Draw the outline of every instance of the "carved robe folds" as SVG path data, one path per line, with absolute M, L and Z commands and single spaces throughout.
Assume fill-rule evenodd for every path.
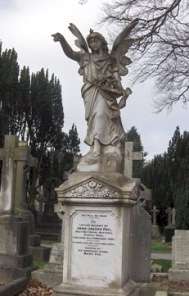
M 86 53 L 81 60 L 81 63 L 79 72 L 83 77 L 84 84 L 81 91 L 84 100 L 85 110 L 85 118 L 88 124 L 87 133 L 85 140 L 86 143 L 91 146 L 94 144 L 94 138 L 98 139 L 101 144 L 106 145 L 114 145 L 121 142 L 125 139 L 125 133 L 121 121 L 120 115 L 120 111 L 117 103 L 116 98 L 121 96 L 121 91 L 114 76 L 117 70 L 111 63 L 109 55 L 104 55 L 99 57 Z

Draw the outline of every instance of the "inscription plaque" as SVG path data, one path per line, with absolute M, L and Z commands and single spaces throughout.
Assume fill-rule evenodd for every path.
M 113 281 L 114 276 L 113 274 L 114 270 L 115 259 L 118 241 L 118 231 L 116 231 L 118 224 L 117 218 L 112 211 L 89 211 L 78 211 L 73 215 L 72 220 L 72 238 L 71 245 L 72 249 L 71 256 L 71 277 L 75 280 L 85 278 L 90 286 L 90 279 L 93 281 L 99 281 L 99 284 L 107 280 Z

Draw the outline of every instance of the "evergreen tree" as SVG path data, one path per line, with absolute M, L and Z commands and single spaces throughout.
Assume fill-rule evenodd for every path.
M 127 141 L 130 141 L 134 143 L 133 150 L 136 151 L 143 151 L 143 148 L 140 136 L 135 126 L 132 126 L 129 131 L 128 131 L 126 135 L 127 137 Z
M 61 96 L 61 90 L 60 86 L 59 81 L 52 76 L 50 81 L 48 75 L 48 71 L 45 72 L 43 68 L 42 70 L 36 73 L 31 75 L 31 87 L 30 91 L 31 103 L 31 112 L 29 120 L 29 140 L 31 148 L 33 154 L 40 158 L 39 155 L 43 155 L 44 152 L 52 147 L 56 147 L 59 143 L 59 136 L 61 137 L 62 130 L 63 124 L 63 112 Z
M 169 176 L 168 171 L 168 167 L 167 154 L 165 153 L 162 155 L 157 155 L 149 162 L 144 166 L 142 173 L 142 180 L 144 184 L 152 190 L 152 192 L 153 204 L 157 206 L 160 209 L 164 209 L 173 205 L 173 198 L 170 189 Z
M 79 148 L 80 142 L 80 138 L 79 140 L 77 129 L 75 125 L 76 124 L 73 124 L 71 129 L 69 130 L 68 139 L 69 137 L 68 142 L 68 150 L 74 155 L 72 156 L 78 155 L 78 154 L 80 151 L 80 146 Z
M 16 115 L 19 107 L 17 103 L 18 91 L 17 86 L 18 88 L 19 66 L 17 60 L 17 52 L 13 49 L 6 49 L 4 52 L 2 49 L 2 44 L 0 44 L 0 107 L 1 111 L 0 115 L 1 115 L 0 121 L 1 123 L 0 132 L 1 138 L 4 134 L 8 134 L 9 132 L 14 133 L 17 129 L 17 120 Z M 2 137 L 1 140 L 2 143 Z
M 45 173 L 43 161 L 47 160 L 49 151 L 59 149 L 61 148 L 63 120 L 64 115 L 63 110 L 60 83 L 54 75 L 49 79 L 48 71 L 42 69 L 35 74 L 30 75 L 29 67 L 23 67 L 20 72 L 17 60 L 17 52 L 13 49 L 2 50 L 2 44 L 0 44 L 0 124 L 0 133 L 1 145 L 3 145 L 3 135 L 10 133 L 18 136 L 20 140 L 26 141 L 30 147 L 32 155 L 38 159 L 38 167 L 36 171 L 36 179 L 46 182 Z
M 189 185 L 187 184 L 186 184 L 179 187 L 176 189 L 175 198 L 176 217 L 176 228 L 179 229 L 184 229 L 189 230 Z
M 134 126 L 127 132 L 126 137 L 127 135 L 127 141 L 129 141 L 133 142 L 133 151 L 138 152 L 143 152 L 143 148 L 140 135 L 139 134 L 135 126 Z M 143 160 L 134 160 L 133 163 L 133 177 L 138 178 L 142 177 L 141 176 L 142 170 L 144 163 L 144 157 Z M 145 156 L 144 152 L 143 155 L 144 156 Z
M 153 202 L 160 210 L 164 209 L 168 207 L 176 207 L 176 227 L 182 229 L 189 229 L 189 186 L 188 188 L 189 180 L 189 132 L 185 131 L 181 136 L 180 132 L 179 127 L 177 127 L 172 138 L 169 143 L 168 147 L 167 152 L 162 155 L 158 155 L 154 157 L 154 159 L 144 166 L 142 174 L 142 180 L 148 187 L 152 189 L 152 194 Z
M 178 126 L 177 126 L 173 135 L 172 139 L 169 141 L 169 145 L 167 150 L 168 166 L 168 172 L 170 179 L 170 189 L 172 194 L 173 194 L 175 187 L 175 183 L 177 179 L 177 175 L 179 164 L 179 156 L 178 145 L 181 139 L 180 130 Z
M 189 153 L 188 155 L 189 147 L 189 132 L 184 131 L 183 136 L 182 134 L 177 142 L 176 148 L 175 157 L 173 160 L 172 167 L 172 173 L 173 177 L 172 186 L 176 210 L 176 227 L 180 229 L 189 229 L 189 185 L 188 187 L 189 181 Z
M 31 106 L 30 87 L 30 72 L 28 67 L 23 67 L 23 68 L 20 72 L 20 76 L 18 86 L 18 97 L 17 99 L 19 107 L 19 111 L 17 115 L 19 124 L 17 134 L 22 141 L 24 141 L 28 142 L 29 140 L 29 120 L 31 116 Z
M 79 154 L 79 147 L 80 141 L 78 137 L 77 129 L 74 123 L 67 136 L 62 130 L 64 121 L 64 116 L 62 102 L 61 86 L 59 81 L 53 74 L 50 78 L 47 70 L 42 69 L 36 73 L 30 74 L 29 67 L 23 67 L 20 71 L 17 59 L 17 52 L 13 49 L 2 50 L 2 44 L 0 44 L 0 135 L 0 145 L 3 146 L 3 135 L 10 133 L 18 136 L 20 140 L 27 142 L 31 149 L 32 155 L 38 159 L 38 166 L 34 172 L 30 186 L 30 197 L 29 195 L 30 206 L 33 207 L 36 194 L 36 182 L 39 186 L 43 185 L 46 195 L 50 197 L 55 187 L 59 185 L 64 179 L 64 174 L 66 170 L 70 170 L 73 165 L 74 156 Z

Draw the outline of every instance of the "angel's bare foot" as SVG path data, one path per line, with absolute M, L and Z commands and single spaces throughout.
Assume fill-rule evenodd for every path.
M 96 139 L 94 141 L 94 145 L 93 152 L 94 156 L 97 156 L 95 157 L 100 156 L 101 152 L 101 146 L 100 142 Z

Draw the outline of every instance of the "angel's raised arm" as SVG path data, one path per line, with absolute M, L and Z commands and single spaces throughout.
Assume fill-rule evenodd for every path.
M 72 59 L 78 62 L 79 62 L 81 57 L 81 53 L 79 52 L 74 51 L 66 40 L 63 35 L 59 33 L 54 33 L 56 34 L 52 34 L 52 38 L 53 37 L 55 42 L 60 42 L 60 44 L 63 50 L 66 55 L 67 56 Z

